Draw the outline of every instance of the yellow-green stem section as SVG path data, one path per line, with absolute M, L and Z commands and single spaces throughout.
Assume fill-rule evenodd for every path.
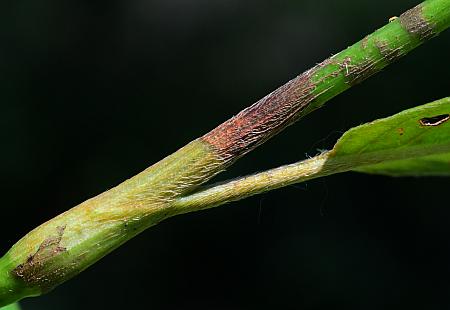
M 0 307 L 25 297 L 37 295 L 49 290 L 77 274 L 140 232 L 168 217 L 174 215 L 174 211 L 170 204 L 173 199 L 203 183 L 221 170 L 221 160 L 213 153 L 208 145 L 199 140 L 195 140 L 175 153 L 114 188 L 106 192 L 86 201 L 38 227 L 16 243 L 0 261 Z

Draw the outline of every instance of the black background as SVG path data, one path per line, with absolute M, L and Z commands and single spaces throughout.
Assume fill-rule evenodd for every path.
M 225 0 L 139 0 L 118 1 L 66 0 L 13 0 L 0 3 L 0 63 L 1 201 L 0 252 L 4 253 L 22 236 L 34 227 L 67 209 L 119 183 L 196 138 L 293 77 L 386 23 L 388 19 L 415 5 L 418 1 L 304 0 L 299 1 Z M 288 187 L 219 208 L 169 219 L 134 239 L 77 277 L 44 296 L 23 301 L 23 309 L 448 309 L 450 305 L 450 213 L 448 200 L 449 180 L 442 178 L 393 178 L 347 173 Z M 447 31 L 376 76 L 332 100 L 326 107 L 310 115 L 238 162 L 221 178 L 241 175 L 296 161 L 317 154 L 317 149 L 330 148 L 342 132 L 353 126 L 449 95 L 450 35 Z

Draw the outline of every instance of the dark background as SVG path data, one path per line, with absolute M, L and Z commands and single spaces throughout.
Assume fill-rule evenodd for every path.
M 419 1 L 303 0 L 299 1 L 225 0 L 129 0 L 116 1 L 67 0 L 13 0 L 0 3 L 0 64 L 1 200 L 0 253 L 4 252 L 29 230 L 67 209 L 119 183 L 196 138 L 293 77 L 386 23 L 388 19 L 415 5 Z M 169 219 L 132 240 L 85 272 L 43 297 L 25 300 L 22 304 L 25 310 L 50 309 L 416 309 L 448 309 L 450 305 L 450 213 L 448 200 L 449 180 L 444 178 L 394 178 L 347 173 L 288 187 L 219 208 Z M 226 173 L 229 178 L 296 161 L 316 154 L 318 149 L 331 147 L 341 133 L 353 126 L 449 95 L 450 35 L 448 31 L 376 76 L 332 100 L 326 107 L 310 115 L 241 160 Z

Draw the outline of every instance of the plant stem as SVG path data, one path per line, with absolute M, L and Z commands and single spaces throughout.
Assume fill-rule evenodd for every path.
M 300 118 L 323 105 L 330 99 L 354 85 L 361 82 L 403 56 L 418 46 L 450 26 L 450 0 L 428 0 L 404 13 L 398 18 L 339 53 L 326 60 L 290 81 L 204 136 L 203 140 L 212 145 L 224 160 L 230 163 L 264 142 Z
M 341 166 L 339 170 L 327 163 L 330 158 L 330 152 L 326 152 L 318 156 L 303 161 L 269 170 L 222 183 L 213 185 L 202 189 L 190 195 L 179 198 L 173 202 L 178 214 L 186 213 L 216 207 L 226 203 L 243 199 L 258 194 L 286 186 L 291 184 L 303 182 L 312 179 L 336 173 L 350 170 L 352 168 L 345 166 Z
M 0 307 L 19 299 L 40 294 L 48 291 L 79 273 L 122 244 L 147 228 L 181 211 L 174 201 L 207 181 L 240 157 L 276 134 L 299 118 L 321 106 L 331 98 L 372 75 L 450 26 L 450 0 L 427 0 L 362 40 L 304 73 L 273 92 L 225 123 L 139 174 L 114 188 L 85 202 L 38 227 L 16 243 L 0 261 Z M 308 168 L 312 174 L 326 173 L 324 166 L 319 163 L 326 159 L 321 156 L 320 161 L 309 161 L 301 165 L 305 178 Z M 260 175 L 266 178 L 274 177 L 270 175 Z
M 377 164 L 384 161 L 379 155 L 375 157 L 370 154 L 365 154 L 356 158 L 352 156 L 340 156 L 336 157 L 333 151 L 327 151 L 322 154 L 306 160 L 272 169 L 255 174 L 203 188 L 189 195 L 178 198 L 173 202 L 173 206 L 178 214 L 187 213 L 215 207 L 234 201 L 241 200 L 248 197 L 266 192 L 293 184 L 299 183 L 314 179 L 339 173 L 355 170 L 361 167 L 373 164 Z M 447 153 L 450 148 L 437 151 L 430 149 L 424 149 L 422 154 L 417 152 L 411 154 L 411 159 L 421 155 Z M 403 154 L 400 156 L 389 156 L 389 160 L 404 159 L 409 159 Z
M 55 286 L 76 275 L 119 246 L 145 229 L 174 214 L 168 203 L 181 194 L 210 178 L 215 173 L 219 160 L 207 145 L 199 141 L 195 140 L 173 154 L 116 187 L 93 198 L 86 201 L 36 228 L 16 243 L 0 260 L 0 307 L 25 297 L 39 295 L 50 290 Z
M 332 149 L 312 158 L 255 174 L 201 188 L 194 192 L 175 200 L 172 204 L 177 214 L 186 213 L 214 207 L 292 184 L 347 171 L 367 171 L 376 170 L 381 166 L 397 165 L 401 162 L 406 162 L 427 160 L 431 156 L 435 159 L 444 154 L 442 165 L 438 165 L 443 171 L 438 171 L 432 167 L 433 175 L 448 175 L 450 169 L 448 160 L 450 153 L 450 96 L 430 103 L 406 110 L 392 116 L 355 127 L 345 132 Z M 429 126 L 423 126 L 423 119 L 433 115 L 444 116 L 443 121 Z M 427 171 L 418 170 L 420 175 Z

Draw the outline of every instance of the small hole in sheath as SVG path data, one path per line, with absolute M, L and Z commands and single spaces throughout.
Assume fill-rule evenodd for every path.
M 420 124 L 423 126 L 437 126 L 442 124 L 450 119 L 450 114 L 443 114 L 436 116 L 423 118 L 419 120 Z

